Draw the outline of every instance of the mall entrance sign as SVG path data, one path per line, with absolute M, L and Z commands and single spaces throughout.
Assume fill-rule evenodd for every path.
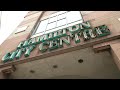
M 39 45 L 39 48 L 38 48 L 41 53 L 44 53 L 48 51 L 48 50 L 50 51 L 60 48 L 64 47 L 63 43 L 64 44 L 68 45 L 72 45 L 71 44 L 72 39 L 75 43 L 76 44 L 80 43 L 81 41 L 80 37 L 81 38 L 84 39 L 85 42 L 89 40 L 91 40 L 97 38 L 98 38 L 109 35 L 110 33 L 110 31 L 106 25 L 102 25 L 97 27 L 92 28 L 90 24 L 90 22 L 85 22 L 83 23 L 78 24 L 65 28 L 64 28 L 60 30 L 48 33 L 37 37 L 31 38 L 27 40 L 20 42 L 16 49 L 17 50 L 15 50 L 11 52 L 9 52 L 3 56 L 2 60 L 4 63 L 10 61 L 17 59 L 19 59 L 23 53 L 25 57 L 29 57 L 31 52 L 32 52 L 37 45 Z

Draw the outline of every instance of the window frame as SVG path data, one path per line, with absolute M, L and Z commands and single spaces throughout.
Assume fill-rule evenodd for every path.
M 47 31 L 52 31 L 52 32 L 57 31 L 57 28 L 58 30 L 61 30 L 59 29 L 61 27 L 61 28 L 67 28 L 67 27 L 70 27 L 73 24 L 78 22 L 79 23 L 79 22 L 81 23 L 84 22 L 83 16 L 82 15 L 81 11 L 78 11 L 80 13 L 80 17 L 82 18 L 80 20 L 74 21 L 70 23 L 67 23 L 67 13 L 71 11 L 65 11 L 65 12 L 59 14 L 60 11 L 52 13 L 51 15 L 46 18 L 38 22 L 38 23 L 32 35 L 31 36 L 32 39 L 33 37 L 37 37 L 38 35 L 43 35 L 48 33 L 46 33 Z M 44 21 L 44 20 L 48 19 L 48 23 L 47 22 L 46 29 L 43 32 L 38 32 L 38 33 L 36 33 L 39 26 L 41 22 L 41 21 Z M 66 19 L 66 24 L 65 25 L 62 25 L 57 27 L 57 22 L 64 19 Z M 47 30 L 47 26 L 48 26 L 48 24 L 53 23 L 53 22 L 56 22 L 56 25 L 55 28 L 52 28 Z M 66 13 L 66 17 L 58 20 L 58 16 L 63 14 Z M 49 23 L 50 18 L 52 18 L 52 17 L 57 17 L 57 20 Z M 53 14 L 55 14 L 56 13 L 56 15 L 55 16 Z M 43 33 L 43 34 L 40 34 L 40 33 Z M 52 14 L 53 16 L 51 16 Z M 54 29 L 52 30 L 52 29 Z M 58 13 L 58 14 L 57 13 Z M 80 21 L 81 21 L 81 22 Z

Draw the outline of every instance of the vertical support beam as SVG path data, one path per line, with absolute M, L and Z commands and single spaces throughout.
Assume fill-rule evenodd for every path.
M 111 49 L 111 53 L 118 68 L 120 71 L 120 42 L 114 44 L 110 44 Z

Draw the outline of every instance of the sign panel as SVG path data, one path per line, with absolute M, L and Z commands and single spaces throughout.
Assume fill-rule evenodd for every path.
M 105 36 L 110 35 L 110 31 L 106 25 L 102 25 L 97 27 L 92 28 L 90 24 L 90 22 L 86 22 L 78 24 L 62 29 L 61 29 L 57 31 L 51 32 L 37 37 L 31 38 L 27 40 L 20 42 L 15 51 L 11 52 L 9 52 L 3 56 L 2 60 L 4 63 L 10 61 L 17 59 L 19 59 L 23 53 L 25 57 L 29 57 L 31 52 L 32 52 L 37 45 L 39 45 L 39 48 L 38 48 L 41 53 L 43 53 L 47 52 L 47 50 L 51 51 L 56 49 L 61 48 L 63 47 L 63 43 L 67 45 L 70 45 L 71 44 L 71 40 L 74 40 L 75 44 L 77 44 L 81 42 L 80 38 L 84 38 L 83 39 L 85 42 L 91 39 L 99 38 Z

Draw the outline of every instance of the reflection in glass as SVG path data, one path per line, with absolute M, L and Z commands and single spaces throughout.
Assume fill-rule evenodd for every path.
M 71 11 L 67 13 L 67 23 L 71 23 L 82 19 L 80 12 L 76 11 Z
M 64 25 L 66 25 L 66 19 L 62 19 L 62 20 L 57 21 L 57 27 Z
M 56 17 L 52 17 L 49 19 L 49 23 L 56 21 L 57 21 L 57 17 L 55 16 Z
M 46 27 L 48 23 L 48 19 L 41 21 L 39 26 L 38 27 L 38 28 L 36 32 L 37 33 L 45 31 Z
M 48 30 L 56 27 L 56 22 L 51 22 L 53 23 L 49 23 L 46 30 Z
M 58 15 L 58 20 L 65 18 L 66 18 L 66 13 Z

